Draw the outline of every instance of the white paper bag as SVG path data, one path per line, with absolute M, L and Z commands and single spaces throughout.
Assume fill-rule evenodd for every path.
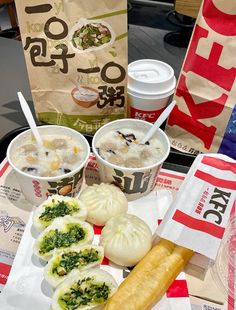
M 236 198 L 236 161 L 224 155 L 216 154 L 211 154 L 207 155 L 198 155 L 180 188 L 175 200 L 165 216 L 161 224 L 157 230 L 157 234 L 161 237 L 172 241 L 177 244 L 191 249 L 212 259 L 215 259 L 218 249 L 226 227 L 230 214 L 232 208 Z

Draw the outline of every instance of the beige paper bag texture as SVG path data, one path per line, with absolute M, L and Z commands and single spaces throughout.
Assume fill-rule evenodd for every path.
M 126 82 L 127 60 L 127 0 L 117 0 L 58 0 L 54 1 L 38 0 L 22 0 L 16 2 L 17 12 L 33 100 L 37 116 L 41 123 L 49 123 L 68 126 L 83 133 L 92 134 L 100 127 L 106 123 L 115 119 L 123 118 L 126 114 Z

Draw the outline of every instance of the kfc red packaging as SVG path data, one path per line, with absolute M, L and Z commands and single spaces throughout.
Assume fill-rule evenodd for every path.
M 195 160 L 177 194 L 176 198 L 167 212 L 161 224 L 157 230 L 157 235 L 163 238 L 170 240 L 175 243 L 193 250 L 194 251 L 214 260 L 215 259 L 229 219 L 231 211 L 234 205 L 236 197 L 236 161 L 224 155 L 218 154 L 210 154 L 208 155 L 198 155 Z
M 171 141 L 171 146 L 181 151 L 194 154 L 211 152 L 225 154 L 236 159 L 236 84 L 235 80 L 236 74 L 235 58 L 236 38 L 236 2 L 229 0 L 203 0 L 184 62 L 177 86 L 175 97 L 177 105 L 170 116 L 167 124 L 166 131 Z

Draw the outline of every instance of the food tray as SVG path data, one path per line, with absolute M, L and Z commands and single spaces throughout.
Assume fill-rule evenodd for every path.
M 32 224 L 31 216 L 25 228 L 25 234 L 23 235 L 22 242 L 17 252 L 11 272 L 9 280 L 9 286 L 6 287 L 7 297 L 3 299 L 3 304 L 10 309 L 22 309 L 23 303 L 22 295 L 27 297 L 28 302 L 27 306 L 31 307 L 34 302 L 37 295 L 40 301 L 38 307 L 40 309 L 47 306 L 49 302 L 47 295 L 51 295 L 51 291 L 47 284 L 42 277 L 42 264 L 31 255 L 25 255 L 31 253 L 34 242 L 34 238 L 31 232 Z M 187 172 L 193 161 L 194 157 L 171 150 L 170 154 L 163 166 L 159 180 L 161 189 L 159 193 L 153 191 L 148 199 L 148 213 L 146 208 L 141 212 L 146 221 L 151 225 L 153 234 L 156 228 L 156 223 L 161 221 L 165 212 L 171 201 L 170 190 L 176 192 L 184 177 L 183 173 Z M 174 283 L 174 287 L 170 289 L 155 309 L 160 307 L 164 310 L 179 309 L 190 310 L 190 305 L 186 281 L 183 271 Z M 6 150 L 10 142 L 14 137 L 29 127 L 21 127 L 4 136 L 0 141 L 1 145 L 0 152 L 2 161 L 6 155 Z M 130 270 L 122 269 L 115 269 L 108 265 L 103 265 L 102 268 L 110 272 L 116 279 L 120 283 L 128 274 Z M 167 186 L 172 184 L 165 182 L 169 178 L 177 178 L 177 183 Z M 139 216 L 136 212 L 136 207 L 129 205 L 129 212 Z M 178 287 L 181 283 L 180 295 L 176 296 L 176 284 Z M 85 136 L 91 146 L 92 136 Z M 163 209 L 159 208 L 155 212 L 153 208 L 162 204 Z M 97 234 L 95 240 L 99 238 L 98 228 L 96 228 Z M 28 295 L 28 291 L 32 285 L 32 290 Z M 146 206 L 147 198 L 143 198 Z M 92 154 L 90 160 L 95 160 Z M 139 212 L 142 203 L 138 205 Z M 33 298 L 28 298 L 30 294 Z M 14 294 L 15 298 L 11 299 Z M 36 294 L 36 291 L 41 293 Z M 10 302 L 12 300 L 16 302 Z

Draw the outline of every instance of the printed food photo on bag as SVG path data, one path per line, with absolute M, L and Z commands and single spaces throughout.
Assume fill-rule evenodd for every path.
M 195 154 L 201 153 L 216 152 L 225 154 L 235 159 L 236 155 L 236 85 L 235 81 L 236 73 L 235 62 L 236 30 L 236 2 L 228 0 L 203 0 L 183 65 L 180 75 L 175 96 L 177 105 L 171 114 L 166 128 L 166 132 L 170 138 L 172 147 L 184 152 Z
M 54 2 L 38 0 L 34 1 L 25 0 L 16 2 L 17 12 L 28 73 L 36 115 L 41 123 L 57 124 L 70 127 L 83 133 L 92 134 L 99 128 L 110 121 L 126 117 L 126 83 L 127 61 L 127 1 L 103 0 L 98 2 L 94 0 L 89 1 L 83 0 L 79 1 L 61 0 Z

